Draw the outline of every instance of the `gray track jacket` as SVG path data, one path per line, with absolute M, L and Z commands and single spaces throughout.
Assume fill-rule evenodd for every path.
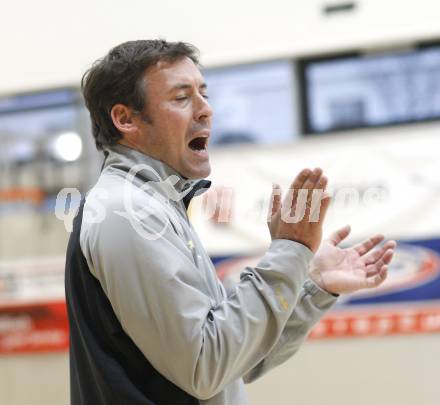
M 81 248 L 90 270 L 99 281 L 121 325 L 156 370 L 173 383 L 206 405 L 247 405 L 244 384 L 252 381 L 286 360 L 296 352 L 310 330 L 337 299 L 316 286 L 307 276 L 312 253 L 307 247 L 289 240 L 274 240 L 257 266 L 244 269 L 234 291 L 228 294 L 218 279 L 213 264 L 189 221 L 185 207 L 181 199 L 195 182 L 184 179 L 168 166 L 137 151 L 119 145 L 111 149 L 99 181 L 87 196 L 80 237 Z

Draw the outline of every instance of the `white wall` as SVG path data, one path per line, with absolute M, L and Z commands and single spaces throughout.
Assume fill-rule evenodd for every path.
M 260 380 L 248 386 L 248 390 L 252 405 L 433 405 L 439 405 L 440 385 L 438 384 L 440 347 L 438 336 L 433 335 L 385 338 L 353 339 L 346 340 L 326 341 L 306 343 L 295 357 Z
M 243 61 L 362 46 L 377 46 L 404 40 L 411 41 L 415 38 L 440 37 L 440 5 L 437 0 L 359 0 L 357 9 L 354 13 L 324 18 L 320 9 L 326 2 L 322 0 L 273 0 L 269 1 L 233 0 L 215 1 L 189 0 L 183 1 L 163 0 L 156 2 L 145 0 L 128 0 L 121 2 L 102 0 L 88 1 L 84 0 L 70 1 L 41 0 L 36 2 L 18 0 L 1 4 L 0 43 L 1 57 L 0 94 L 24 89 L 67 84 L 77 84 L 82 73 L 93 61 L 107 52 L 109 48 L 123 41 L 135 39 L 161 37 L 171 40 L 185 40 L 193 43 L 201 49 L 206 66 Z

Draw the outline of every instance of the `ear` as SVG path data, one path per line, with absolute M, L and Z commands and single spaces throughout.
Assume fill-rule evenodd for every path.
M 118 130 L 125 136 L 129 136 L 133 135 L 138 132 L 139 128 L 138 121 L 130 108 L 122 104 L 115 104 L 111 110 L 111 116 L 113 123 Z

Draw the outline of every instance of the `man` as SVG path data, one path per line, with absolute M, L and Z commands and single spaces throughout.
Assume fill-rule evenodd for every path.
M 322 226 L 330 199 L 324 195 L 319 214 L 312 198 L 313 190 L 325 190 L 327 180 L 320 169 L 305 169 L 293 180 L 291 196 L 282 202 L 279 190 L 274 189 L 272 215 L 269 224 L 272 242 L 258 266 L 244 270 L 234 291 L 228 295 L 216 276 L 214 267 L 188 220 L 186 209 L 192 197 L 206 189 L 210 167 L 207 149 L 213 113 L 207 99 L 207 89 L 199 69 L 196 49 L 188 44 L 154 40 L 128 42 L 117 46 L 87 72 L 82 81 L 83 92 L 91 117 L 97 147 L 104 150 L 107 156 L 99 181 L 88 195 L 76 218 L 67 253 L 66 290 L 71 336 L 71 400 L 73 405 L 171 404 L 243 405 L 247 403 L 243 384 L 254 380 L 289 358 L 299 347 L 312 327 L 335 301 L 338 294 L 379 285 L 385 278 L 395 245 L 392 241 L 373 251 L 384 237 L 378 235 L 355 247 L 343 250 L 336 246 L 350 233 L 346 226 L 321 245 Z M 289 220 L 299 207 L 306 211 L 300 221 Z M 301 206 L 300 189 L 307 190 L 307 198 Z M 317 221 L 309 220 L 315 214 Z

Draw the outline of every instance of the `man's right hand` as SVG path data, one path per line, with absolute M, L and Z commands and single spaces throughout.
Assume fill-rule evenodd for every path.
M 315 168 L 314 170 L 306 169 L 302 170 L 297 176 L 293 182 L 287 194 L 283 200 L 281 196 L 282 192 L 279 185 L 274 185 L 271 200 L 270 218 L 268 218 L 268 224 L 272 239 L 286 239 L 298 242 L 305 245 L 314 252 L 318 249 L 322 238 L 322 227 L 330 202 L 330 196 L 325 193 L 327 183 L 327 179 L 320 168 Z

